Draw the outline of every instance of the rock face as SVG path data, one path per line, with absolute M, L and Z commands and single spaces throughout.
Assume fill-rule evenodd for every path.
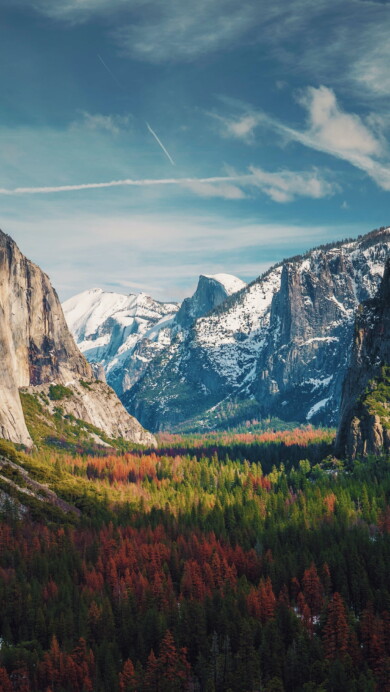
M 19 396 L 19 388 L 36 387 L 50 383 L 76 386 L 80 380 L 91 381 L 95 379 L 90 365 L 79 351 L 67 326 L 57 295 L 48 278 L 37 266 L 24 257 L 13 240 L 0 231 L 0 437 L 29 446 L 32 442 L 25 423 Z M 119 416 L 122 428 L 131 428 L 133 421 L 118 401 L 112 414 L 107 410 L 106 428 L 111 430 L 110 437 L 116 437 Z M 106 387 L 100 384 L 89 394 L 91 423 L 99 427 L 98 423 L 93 420 L 93 399 L 97 407 L 100 396 L 99 386 Z M 139 425 L 141 435 L 142 427 L 134 420 L 134 429 Z M 73 398 L 76 405 L 77 396 Z
M 107 381 L 120 396 L 132 387 L 143 374 L 150 362 L 169 346 L 178 333 L 189 328 L 197 318 L 208 313 L 234 292 L 245 286 L 243 281 L 226 273 L 213 276 L 201 276 L 195 293 L 191 298 L 185 299 L 180 307 L 175 303 L 161 303 L 142 293 L 138 295 L 127 295 L 105 292 L 100 289 L 93 289 L 72 297 L 63 304 L 64 313 L 69 327 L 73 334 L 80 349 L 91 364 L 103 368 Z
M 372 454 L 376 455 L 390 451 L 390 261 L 388 261 L 382 283 L 376 296 L 362 305 L 356 316 L 354 343 L 350 366 L 343 387 L 340 423 L 336 443 L 336 451 L 339 457 L 354 458 L 358 456 L 362 457 Z
M 287 420 L 328 424 L 334 424 L 338 421 L 342 384 L 347 368 L 353 337 L 355 312 L 361 302 L 374 296 L 382 278 L 386 260 L 390 253 L 390 228 L 382 228 L 358 239 L 322 246 L 303 255 L 281 262 L 251 284 L 235 293 L 206 315 L 197 319 L 191 326 L 174 333 L 169 345 L 151 361 L 141 377 L 122 399 L 127 409 L 153 430 L 169 428 L 195 417 L 197 428 L 205 421 L 212 428 L 213 418 L 227 402 L 254 402 L 259 415 L 275 415 Z
M 215 275 L 200 275 L 198 285 L 196 291 L 193 296 L 184 300 L 176 317 L 176 323 L 185 329 L 190 328 L 195 320 L 207 314 L 217 307 L 231 295 L 244 288 L 246 284 L 236 277 L 226 274 L 219 274 Z

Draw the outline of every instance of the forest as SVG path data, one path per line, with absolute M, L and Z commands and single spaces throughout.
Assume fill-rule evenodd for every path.
M 378 457 L 352 463 L 337 460 L 331 454 L 334 431 L 306 428 L 285 431 L 228 433 L 185 436 L 161 434 L 157 450 L 101 450 L 94 453 L 72 453 L 46 448 L 28 455 L 3 446 L 1 456 L 12 458 L 15 466 L 3 467 L 0 477 L 0 622 L 0 691 L 5 692 L 258 692 L 375 692 L 390 691 L 390 459 Z M 9 490 L 9 480 L 18 478 L 21 489 L 25 471 L 38 481 L 44 481 L 76 511 L 67 513 L 25 492 Z

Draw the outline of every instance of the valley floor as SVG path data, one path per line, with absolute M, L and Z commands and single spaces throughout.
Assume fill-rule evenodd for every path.
M 0 442 L 0 689 L 4 692 L 153 692 L 197 691 L 214 692 L 326 692 L 385 692 L 390 690 L 390 460 L 378 457 L 349 465 L 332 457 L 333 431 L 306 428 L 290 431 L 192 436 L 161 435 L 158 450 L 107 451 L 101 447 L 89 453 L 63 452 L 45 447 L 31 455 L 21 453 Z

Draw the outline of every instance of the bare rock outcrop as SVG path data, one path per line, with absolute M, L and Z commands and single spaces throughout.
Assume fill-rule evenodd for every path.
M 56 383 L 75 387 L 75 394 L 69 406 L 75 406 L 75 414 L 85 412 L 89 417 L 88 422 L 103 429 L 111 437 L 116 437 L 119 429 L 121 437 L 138 442 L 140 438 L 147 435 L 139 423 L 126 412 L 114 393 L 110 396 L 113 404 L 108 405 L 100 390 L 101 384 L 88 390 L 88 404 L 84 392 L 80 395 L 80 380 L 92 382 L 95 378 L 92 368 L 78 349 L 67 326 L 58 297 L 47 276 L 41 269 L 22 254 L 14 241 L 0 230 L 0 437 L 29 446 L 32 441 L 27 429 L 19 396 L 19 388 L 34 387 Z M 151 444 L 154 439 L 151 435 L 147 444 Z
M 390 452 L 390 260 L 388 260 L 381 285 L 375 297 L 361 305 L 356 318 L 353 350 L 349 369 L 347 373 L 343 388 L 340 423 L 336 443 L 337 456 L 350 458 L 363 457 L 371 454 L 376 455 Z

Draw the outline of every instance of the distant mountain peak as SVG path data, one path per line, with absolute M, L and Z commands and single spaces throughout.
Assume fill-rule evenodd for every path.
M 233 275 L 225 273 L 217 273 L 219 274 L 209 275 L 205 274 L 200 277 L 204 276 L 206 278 L 217 282 L 223 286 L 229 296 L 235 293 L 243 288 L 247 285 L 244 281 Z

